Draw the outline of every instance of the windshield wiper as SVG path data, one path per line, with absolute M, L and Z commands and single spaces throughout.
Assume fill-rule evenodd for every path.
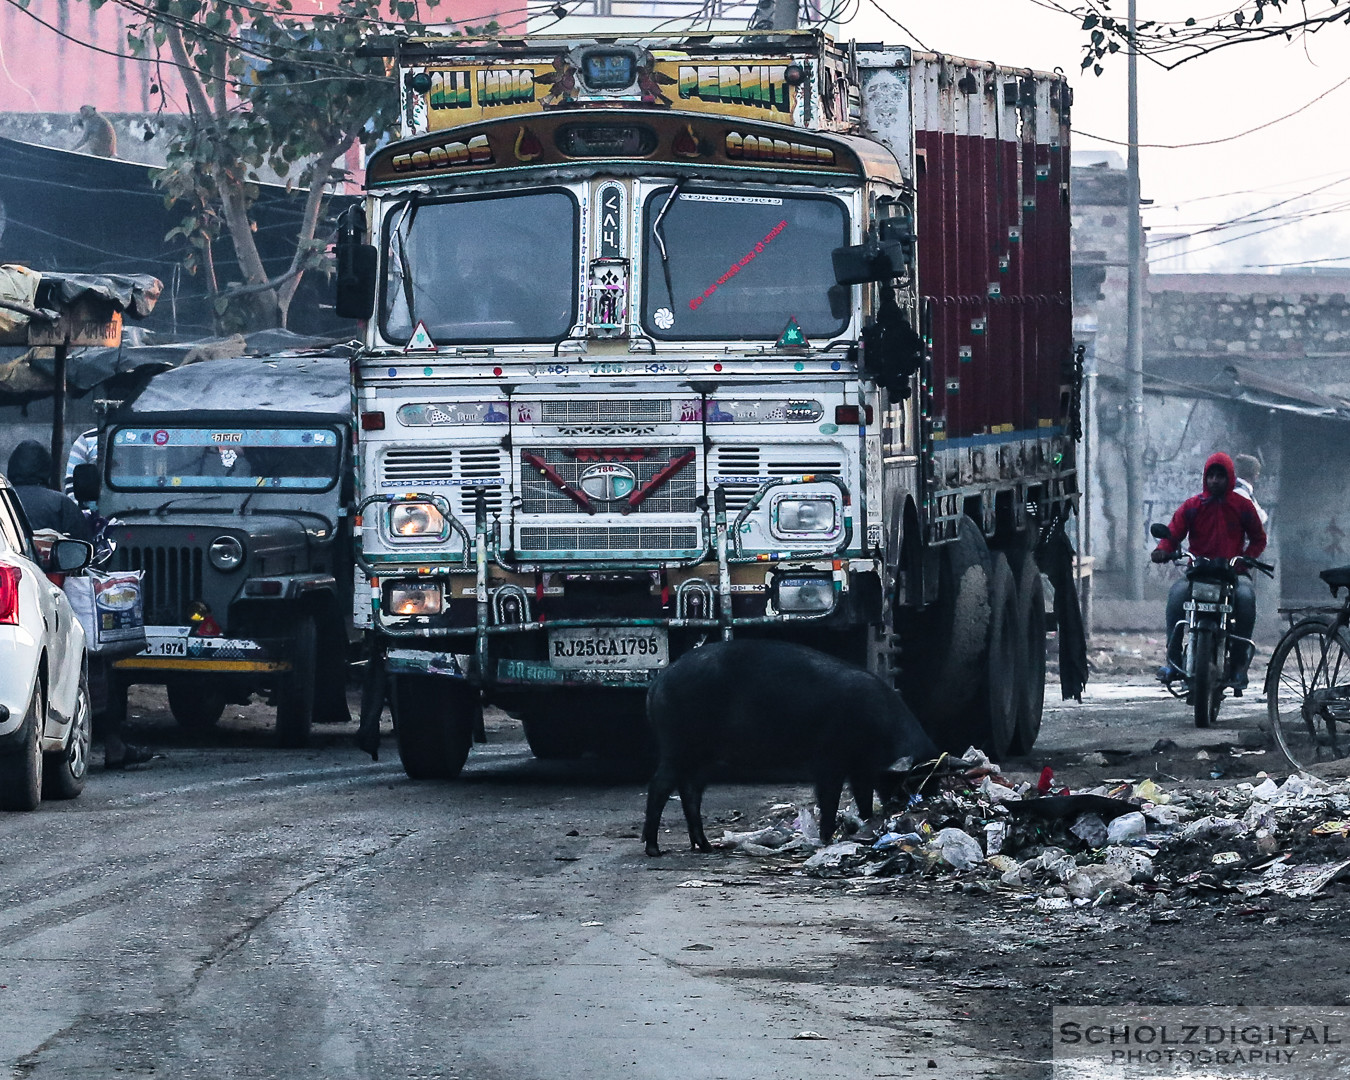
M 673 312 L 676 306 L 673 295 L 673 291 L 667 246 L 661 228 L 664 218 L 676 200 L 680 192 L 681 184 L 676 182 L 667 200 L 658 214 L 652 226 L 652 235 L 657 244 L 660 251 L 665 284 L 667 289 L 670 306 Z
M 184 502 L 196 502 L 206 499 L 216 500 L 221 496 L 217 493 L 204 493 L 200 495 L 190 496 L 182 496 L 169 499 L 154 509 L 153 513 L 157 515 L 165 513 L 173 505 Z
M 411 335 L 417 329 L 414 308 L 414 286 L 411 266 L 407 251 L 407 238 L 414 222 L 419 204 L 415 195 L 410 197 L 393 232 L 397 245 L 401 282 Z

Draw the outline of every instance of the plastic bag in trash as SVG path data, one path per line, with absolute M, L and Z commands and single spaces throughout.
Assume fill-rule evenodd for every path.
M 1085 813 L 1078 817 L 1070 828 L 1070 832 L 1081 839 L 1091 847 L 1100 848 L 1106 844 L 1108 835 L 1108 827 L 1097 814 Z
M 1107 848 L 1105 853 L 1107 865 L 1119 866 L 1126 872 L 1128 881 L 1137 883 L 1154 880 L 1154 868 L 1152 858 L 1136 848 L 1117 846 Z
M 814 808 L 808 807 L 800 810 L 792 823 L 792 827 L 795 832 L 799 833 L 806 839 L 813 842 L 819 842 L 820 838 L 819 829 L 819 818 Z
M 1137 842 L 1147 839 L 1147 823 L 1143 814 L 1137 811 L 1116 818 L 1108 825 L 1107 843 L 1114 844 Z
M 954 828 L 943 828 L 927 846 L 926 850 L 957 870 L 966 870 L 980 863 L 985 856 L 978 842 L 962 830 Z
M 854 842 L 840 842 L 820 849 L 803 864 L 803 870 L 829 869 L 838 867 L 844 858 L 857 854 L 861 849 L 861 845 Z
M 1235 818 L 1209 815 L 1189 823 L 1182 828 L 1180 834 L 1183 840 L 1208 839 L 1217 840 L 1230 838 L 1244 832 L 1243 822 Z
M 1110 892 L 1119 886 L 1128 885 L 1130 878 L 1130 870 L 1119 864 L 1107 863 L 1082 867 L 1065 881 L 1065 886 L 1068 894 L 1075 899 L 1094 899 L 1105 892 Z

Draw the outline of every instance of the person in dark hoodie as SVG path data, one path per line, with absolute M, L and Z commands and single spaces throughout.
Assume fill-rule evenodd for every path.
M 1202 492 L 1185 500 L 1174 514 L 1168 527 L 1170 538 L 1160 540 L 1150 558 L 1156 563 L 1169 562 L 1188 535 L 1190 552 L 1197 557 L 1229 560 L 1241 554 L 1256 559 L 1266 547 L 1267 539 L 1260 517 L 1251 501 L 1236 493 L 1235 464 L 1226 453 L 1214 453 L 1205 462 Z M 1165 683 L 1181 675 L 1181 636 L 1172 634 L 1174 626 L 1184 619 L 1184 607 L 1190 583 L 1183 577 L 1173 584 L 1166 604 L 1167 662 L 1157 675 Z M 1233 636 L 1249 641 L 1254 627 L 1256 611 L 1255 595 L 1245 570 L 1240 568 L 1233 603 Z M 1227 680 L 1237 691 L 1247 686 L 1247 670 L 1254 650 L 1248 642 L 1234 642 L 1230 648 L 1231 671 Z
M 50 529 L 69 537 L 91 542 L 93 538 L 87 519 L 71 497 L 50 488 L 52 458 L 48 449 L 37 441 L 28 440 L 19 444 L 11 454 L 8 464 L 7 474 L 32 530 Z M 155 755 L 145 748 L 128 744 L 121 737 L 121 714 L 111 708 L 105 715 L 103 723 L 105 768 L 115 770 L 150 761 Z
M 86 541 L 93 541 L 86 518 L 72 498 L 50 488 L 52 460 L 49 450 L 36 440 L 25 440 L 15 448 L 8 461 L 7 474 L 32 529 L 36 531 L 51 529 L 63 535 Z

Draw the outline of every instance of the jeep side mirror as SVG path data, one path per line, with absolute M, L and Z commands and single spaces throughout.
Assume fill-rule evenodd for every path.
M 1159 522 L 1154 522 L 1150 528 L 1150 533 L 1153 538 L 1161 540 L 1171 540 L 1171 535 L 1168 526 Z
M 97 502 L 100 492 L 100 484 L 99 469 L 96 464 L 85 463 L 76 465 L 72 472 L 72 480 L 73 494 L 76 501 L 82 503 Z
M 93 545 L 85 541 L 64 537 L 54 541 L 47 561 L 49 570 L 56 573 L 72 573 L 83 569 L 89 565 L 93 556 Z

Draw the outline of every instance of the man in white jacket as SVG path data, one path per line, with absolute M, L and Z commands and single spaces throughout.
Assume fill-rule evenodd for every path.
M 1254 495 L 1254 484 L 1259 479 L 1261 467 L 1258 459 L 1252 455 L 1236 454 L 1233 459 L 1236 473 L 1235 492 L 1247 498 L 1255 508 L 1263 528 L 1267 526 L 1270 516 L 1260 505 Z

